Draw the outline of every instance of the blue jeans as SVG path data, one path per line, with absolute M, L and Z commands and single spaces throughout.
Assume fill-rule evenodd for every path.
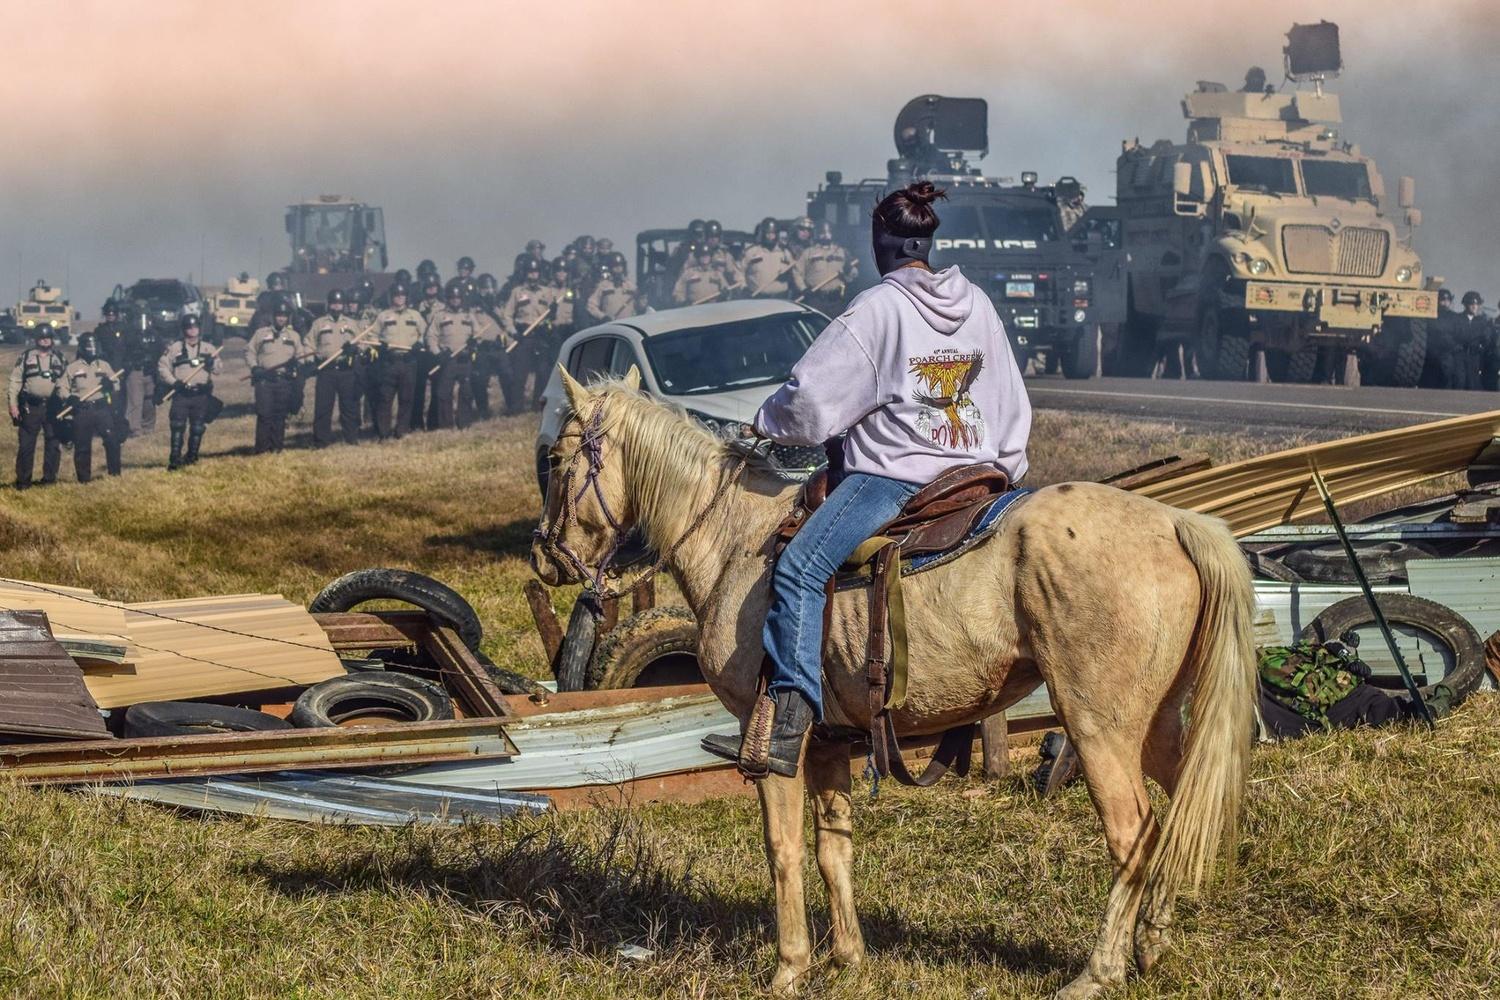
M 821 684 L 825 584 L 862 543 L 899 514 L 908 500 L 920 489 L 919 485 L 873 475 L 852 472 L 838 485 L 794 537 L 778 561 L 772 577 L 772 601 L 763 632 L 763 645 L 774 666 L 769 692 L 798 691 L 809 701 L 819 722 L 823 716 Z

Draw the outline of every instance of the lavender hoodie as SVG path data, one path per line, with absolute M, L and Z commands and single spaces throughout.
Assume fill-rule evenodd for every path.
M 754 423 L 761 433 L 782 444 L 813 445 L 846 430 L 846 469 L 925 485 L 955 465 L 993 463 L 1016 483 L 1024 474 L 1032 409 L 1001 321 L 989 299 L 963 276 L 956 265 L 934 273 L 914 266 L 888 273 L 879 284 L 856 297 L 845 312 L 829 324 L 792 371 L 791 379 L 761 406 Z

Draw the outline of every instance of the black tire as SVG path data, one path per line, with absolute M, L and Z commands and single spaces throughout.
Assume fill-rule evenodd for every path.
M 1201 311 L 1196 349 L 1201 377 L 1215 380 L 1242 381 L 1248 379 L 1250 359 L 1250 339 L 1240 331 L 1239 317 L 1214 305 L 1207 305 Z
M 1455 692 L 1455 705 L 1479 688 L 1486 674 L 1486 661 L 1482 639 L 1472 625 L 1452 609 L 1433 601 L 1407 594 L 1385 593 L 1375 595 L 1387 622 L 1416 628 L 1436 639 L 1448 648 L 1453 658 L 1453 667 L 1441 680 Z M 1326 609 L 1302 630 L 1300 639 L 1321 642 L 1336 640 L 1346 632 L 1373 623 L 1374 617 L 1363 595 L 1343 599 Z M 1435 682 L 1419 688 L 1424 698 L 1431 694 Z
M 568 624 L 557 658 L 554 670 L 558 690 L 563 692 L 583 690 L 587 679 L 587 669 L 592 656 L 597 636 L 598 620 L 587 601 L 578 600 L 573 607 Z
M 1427 326 L 1424 320 L 1408 320 L 1406 335 L 1396 347 L 1389 372 L 1389 384 L 1398 387 L 1417 387 L 1420 383 L 1427 356 Z
M 370 717 L 396 719 L 405 722 L 422 722 L 455 718 L 451 700 L 445 691 L 434 683 L 403 674 L 384 672 L 366 672 L 333 678 L 311 686 L 298 698 L 289 717 L 291 723 L 298 728 L 324 728 L 337 726 L 350 719 Z
M 1285 368 L 1279 381 L 1295 384 L 1304 384 L 1312 381 L 1317 367 L 1319 352 L 1317 346 L 1305 346 L 1295 351 L 1288 352 L 1285 359 Z
M 1421 546 L 1394 541 L 1355 544 L 1356 555 L 1368 581 L 1376 584 L 1407 580 L 1406 562 L 1411 559 L 1430 558 L 1434 552 Z M 1353 572 L 1342 545 L 1333 544 L 1292 551 L 1279 560 L 1304 580 L 1327 583 L 1355 583 Z
M 622 621 L 600 641 L 588 667 L 587 684 L 588 689 L 611 689 L 697 683 L 703 680 L 697 657 L 699 630 L 693 614 L 685 607 L 665 606 L 638 613 Z
M 350 572 L 328 584 L 308 605 L 311 613 L 330 613 L 350 611 L 362 603 L 379 600 L 394 600 L 415 605 L 453 629 L 470 650 L 478 650 L 483 637 L 482 627 L 477 614 L 469 603 L 455 591 L 440 582 L 418 573 L 397 569 L 371 568 Z
M 1068 379 L 1088 379 L 1094 376 L 1098 366 L 1101 331 L 1098 326 L 1094 325 L 1081 332 L 1070 346 L 1061 351 L 1061 365 L 1064 376 Z
M 146 702 L 131 706 L 125 713 L 123 731 L 125 738 L 179 736 L 287 730 L 293 727 L 290 722 L 265 713 L 238 707 L 192 702 Z

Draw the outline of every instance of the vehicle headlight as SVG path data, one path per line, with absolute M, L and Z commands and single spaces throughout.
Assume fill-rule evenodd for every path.
M 36 324 L 35 319 L 27 319 L 25 322 L 26 327 L 30 328 L 34 328 Z
M 228 321 L 230 325 L 237 325 L 239 317 L 235 316 L 231 316 Z
M 1081 323 L 1085 321 L 1087 313 L 1080 308 L 1073 313 L 1073 319 L 1075 323 Z
M 1395 279 L 1399 282 L 1407 282 L 1411 280 L 1413 276 L 1413 270 L 1408 266 L 1400 266 L 1395 273 Z
M 751 426 L 739 421 L 713 417 L 697 411 L 689 410 L 690 414 L 707 428 L 712 433 L 721 438 L 732 440 L 753 432 Z
M 48 324 L 50 327 L 55 329 L 58 325 L 58 322 L 55 320 L 50 320 Z
M 1253 258 L 1249 260 L 1248 267 L 1249 271 L 1253 274 L 1259 275 L 1267 273 L 1270 269 L 1270 263 L 1262 258 Z

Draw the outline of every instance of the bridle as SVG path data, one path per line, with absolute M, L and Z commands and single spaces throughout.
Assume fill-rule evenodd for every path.
M 628 585 L 612 588 L 605 587 L 606 575 L 626 542 L 629 532 L 611 510 L 600 485 L 600 475 L 603 471 L 604 403 L 602 399 L 582 426 L 580 445 L 560 469 L 562 479 L 557 483 L 563 505 L 544 532 L 534 528 L 533 537 L 545 552 L 560 555 L 585 582 L 585 588 L 598 601 L 621 598 L 652 578 L 663 568 L 682 545 L 705 521 L 727 494 L 729 486 L 740 477 L 747 465 L 747 456 L 741 456 L 733 472 L 721 481 L 707 505 L 702 509 L 688 528 L 647 570 Z M 578 525 L 577 505 L 591 489 L 613 536 L 605 555 L 594 570 L 562 539 L 563 531 L 571 524 Z M 574 486 L 580 460 L 586 462 L 581 484 Z

